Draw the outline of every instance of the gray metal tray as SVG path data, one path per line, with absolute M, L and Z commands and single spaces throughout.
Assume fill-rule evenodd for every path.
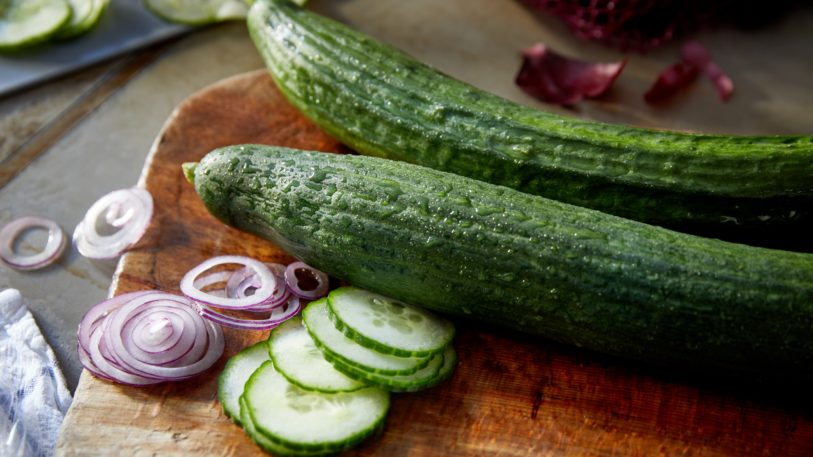
M 76 39 L 62 43 L 47 44 L 19 54 L 0 56 L 0 97 L 11 92 L 82 68 L 98 62 L 171 37 L 191 29 L 168 23 L 163 21 L 144 8 L 140 0 L 112 0 L 110 6 L 98 25 L 87 34 Z

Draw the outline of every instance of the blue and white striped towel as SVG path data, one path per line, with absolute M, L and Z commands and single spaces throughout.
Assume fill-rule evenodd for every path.
M 23 303 L 20 292 L 14 289 L 7 289 L 0 292 L 0 455 L 7 457 L 47 457 L 52 455 L 62 421 L 71 401 L 71 396 L 52 350 L 43 337 L 31 314 Z

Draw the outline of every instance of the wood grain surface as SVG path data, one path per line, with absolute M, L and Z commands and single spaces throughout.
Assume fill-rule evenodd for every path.
M 699 376 L 681 376 L 534 338 L 490 328 L 485 324 L 458 322 L 457 348 L 461 359 L 455 375 L 445 384 L 421 393 L 395 395 L 385 432 L 349 454 L 370 456 L 475 455 L 518 456 L 536 455 L 625 456 L 681 455 L 726 456 L 813 456 L 813 408 L 796 394 L 775 387 L 708 381 Z M 349 152 L 301 116 L 281 96 L 264 70 L 231 78 L 194 95 L 176 109 L 156 141 L 142 175 L 142 183 L 156 198 L 156 215 L 144 240 L 118 263 L 113 294 L 152 288 L 176 291 L 182 274 L 204 259 L 219 254 L 245 254 L 264 261 L 290 262 L 291 258 L 267 242 L 224 226 L 209 215 L 181 173 L 181 163 L 197 160 L 214 147 L 242 143 L 262 143 L 333 152 Z M 115 385 L 83 373 L 56 449 L 59 456 L 125 455 L 246 456 L 263 454 L 223 413 L 216 399 L 216 378 L 228 357 L 267 333 L 227 331 L 226 354 L 213 369 L 193 381 L 140 388 Z

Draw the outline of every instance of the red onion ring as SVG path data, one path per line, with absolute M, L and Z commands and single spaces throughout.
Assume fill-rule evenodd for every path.
M 200 373 L 212 366 L 223 353 L 225 342 L 221 328 L 201 318 L 192 302 L 181 296 L 155 291 L 145 291 L 126 294 L 106 300 L 91 308 L 85 315 L 80 323 L 78 331 L 78 350 L 80 362 L 92 373 L 101 378 L 131 385 L 143 385 L 187 379 Z
M 28 216 L 12 221 L 0 230 L 0 258 L 11 267 L 22 270 L 33 270 L 45 267 L 56 261 L 64 251 L 66 244 L 65 234 L 56 222 L 43 218 Z M 42 228 L 48 230 L 48 239 L 43 250 L 33 255 L 24 256 L 17 253 L 14 248 L 15 242 L 23 232 L 33 228 Z
M 222 309 L 243 310 L 263 304 L 274 296 L 277 288 L 277 279 L 270 269 L 263 263 L 248 257 L 231 255 L 215 257 L 207 260 L 190 270 L 182 279 L 180 285 L 181 292 L 191 299 L 202 304 Z M 239 264 L 252 271 L 251 275 L 256 276 L 256 282 L 257 286 L 253 295 L 240 297 L 222 296 L 201 290 L 208 286 L 226 280 L 225 272 L 216 272 L 208 275 L 200 276 L 211 268 L 226 264 Z
M 93 204 L 75 229 L 73 237 L 78 250 L 83 256 L 94 259 L 106 259 L 115 258 L 141 239 L 146 231 L 154 211 L 154 205 L 152 195 L 143 188 L 133 188 L 117 190 L 105 195 Z M 101 235 L 96 227 L 102 219 L 110 226 L 120 229 L 109 235 Z
M 160 379 L 149 378 L 125 371 L 118 366 L 115 362 L 110 359 L 110 350 L 106 347 L 101 325 L 92 332 L 90 341 L 91 351 L 89 352 L 90 358 L 96 369 L 103 375 L 102 378 L 123 384 L 138 386 L 156 384 L 162 382 Z M 95 374 L 95 371 L 86 366 L 91 372 Z
M 198 308 L 200 315 L 211 321 L 221 325 L 237 329 L 248 330 L 268 330 L 276 327 L 282 323 L 298 314 L 302 308 L 301 300 L 295 296 L 291 296 L 285 306 L 279 306 L 272 310 L 270 316 L 264 319 L 246 319 L 224 314 L 208 306 L 198 303 Z
M 152 291 L 138 291 L 123 294 L 103 301 L 89 309 L 85 314 L 80 322 L 77 333 L 79 348 L 83 350 L 87 353 L 90 347 L 90 334 L 101 324 L 102 324 L 109 315 L 124 304 L 133 299 L 146 294 L 155 293 Z
M 264 302 L 251 307 L 245 308 L 246 311 L 256 311 L 258 312 L 269 311 L 287 302 L 291 294 L 284 281 L 284 274 L 285 266 L 277 263 L 265 263 L 274 275 L 276 282 L 273 294 Z M 252 289 L 256 290 L 261 284 L 257 275 L 249 268 L 243 268 L 230 275 L 226 284 L 225 293 L 226 297 L 239 298 L 244 298 L 252 295 L 247 294 L 248 290 Z
M 328 277 L 325 273 L 310 266 L 301 261 L 297 261 L 288 265 L 285 271 L 285 282 L 293 294 L 301 298 L 309 300 L 320 298 L 327 294 L 329 286 L 329 281 Z M 304 270 L 310 274 L 318 283 L 314 289 L 304 290 L 299 285 L 300 281 L 296 274 L 297 270 Z

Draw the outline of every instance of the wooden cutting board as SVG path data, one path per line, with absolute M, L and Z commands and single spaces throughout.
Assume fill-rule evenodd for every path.
M 707 383 L 697 377 L 683 377 L 535 338 L 510 333 L 481 324 L 459 322 L 455 345 L 461 358 L 453 379 L 436 388 L 419 393 L 394 395 L 385 433 L 351 452 L 356 455 L 416 456 L 423 455 L 611 455 L 634 456 L 671 455 L 740 456 L 752 455 L 813 456 L 813 416 L 810 403 L 787 401 L 793 395 L 777 395 L 776 388 L 759 389 Z M 261 143 L 332 152 L 349 152 L 302 117 L 284 100 L 264 70 L 227 79 L 189 98 L 177 108 L 156 140 L 140 181 L 155 196 L 156 214 L 144 240 L 121 259 L 114 280 L 113 294 L 145 289 L 177 290 L 182 274 L 211 255 L 242 254 L 264 261 L 289 262 L 293 260 L 270 243 L 224 226 L 209 215 L 181 173 L 181 163 L 196 160 L 215 147 L 241 143 Z M 101 381 L 84 371 L 58 441 L 57 456 L 119 455 L 248 456 L 263 454 L 223 413 L 216 399 L 216 378 L 228 357 L 268 333 L 227 331 L 226 353 L 215 367 L 195 380 L 143 388 L 128 387 Z

